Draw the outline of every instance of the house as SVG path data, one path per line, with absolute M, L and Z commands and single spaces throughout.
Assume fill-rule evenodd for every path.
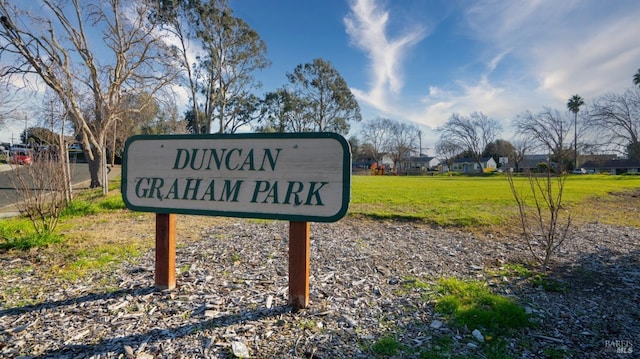
M 402 160 L 398 167 L 403 171 L 413 172 L 417 172 L 419 173 L 435 169 L 439 165 L 439 161 L 436 157 L 422 156 L 412 156 L 408 158 L 403 160 Z
M 460 158 L 455 161 L 452 166 L 451 170 L 454 171 L 464 173 L 476 173 L 480 172 L 489 171 L 497 167 L 495 160 L 491 157 L 484 157 L 480 159 L 480 164 L 482 168 L 480 168 L 477 162 L 474 158 Z
M 439 160 L 433 157 L 423 155 L 421 156 L 409 156 L 403 159 L 397 163 L 397 168 L 394 169 L 394 173 L 400 175 L 422 175 L 427 174 L 428 171 L 433 171 L 439 165 Z
M 356 171 L 360 171 L 365 170 L 366 173 L 371 169 L 373 164 L 376 163 L 376 168 L 380 168 L 383 166 L 387 171 L 393 168 L 393 161 L 391 157 L 386 154 L 382 154 L 381 159 L 376 162 L 372 157 L 362 157 L 352 160 L 352 170 Z
M 620 174 L 640 174 L 640 161 L 631 159 L 615 159 L 602 162 L 596 161 L 589 161 L 585 162 L 582 166 L 588 172 L 608 172 L 613 175 Z
M 595 166 L 600 167 L 607 162 L 612 161 L 617 159 L 617 156 L 614 154 L 586 154 L 582 155 L 579 155 L 578 167 L 584 167 L 583 164 L 590 162 L 590 166 Z
M 538 168 L 541 163 L 549 163 L 549 155 L 545 154 L 539 155 L 525 155 L 522 160 L 518 163 L 517 168 L 517 172 L 535 172 Z M 516 168 L 516 164 L 509 162 L 504 168 L 505 170 L 510 169 L 515 172 Z M 555 163 L 551 163 L 552 167 L 555 167 Z

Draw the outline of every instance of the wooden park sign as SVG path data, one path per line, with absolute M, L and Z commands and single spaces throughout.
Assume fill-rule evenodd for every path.
M 293 134 L 183 135 L 133 136 L 127 140 L 123 157 L 122 193 L 125 204 L 130 210 L 156 212 L 156 262 L 155 285 L 160 288 L 171 289 L 175 288 L 175 269 L 176 213 L 285 220 L 290 221 L 289 264 L 289 300 L 291 305 L 301 308 L 308 307 L 310 247 L 310 222 L 330 222 L 340 220 L 348 210 L 350 195 L 351 166 L 349 145 L 342 136 L 332 133 L 297 133 Z

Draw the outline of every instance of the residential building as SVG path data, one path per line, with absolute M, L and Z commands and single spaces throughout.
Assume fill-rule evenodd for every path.
M 615 159 L 602 162 L 596 161 L 589 161 L 585 162 L 582 166 L 587 172 L 592 173 L 596 172 L 609 173 L 613 175 L 620 174 L 640 174 L 640 161 L 636 160 L 624 159 Z
M 535 155 L 525 155 L 522 160 L 517 164 L 517 170 L 515 163 L 508 163 L 505 169 L 511 169 L 518 172 L 535 172 L 538 168 L 541 163 L 549 163 L 550 159 L 548 154 L 537 154 Z M 555 163 L 552 163 L 552 167 L 555 167 Z
M 477 161 L 473 158 L 460 158 L 455 161 L 452 166 L 451 170 L 462 173 L 476 173 L 488 171 L 498 168 L 495 160 L 491 157 L 484 157 L 480 159 L 480 163 L 481 169 Z
M 398 170 L 403 172 L 419 174 L 431 170 L 435 170 L 439 164 L 439 161 L 436 157 L 424 156 L 412 156 L 400 162 L 398 166 Z

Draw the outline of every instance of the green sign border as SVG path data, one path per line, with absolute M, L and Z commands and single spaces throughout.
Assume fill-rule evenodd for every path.
M 128 209 L 135 211 L 161 213 L 168 214 L 173 213 L 182 214 L 250 218 L 283 220 L 301 222 L 335 222 L 345 216 L 349 207 L 351 192 L 351 154 L 349 144 L 344 137 L 336 133 L 327 132 L 311 133 L 265 133 L 223 134 L 145 135 L 136 135 L 127 139 L 123 155 L 121 191 L 124 203 Z M 171 208 L 160 208 L 134 205 L 127 199 L 128 149 L 132 142 L 148 140 L 184 140 L 205 139 L 209 140 L 260 139 L 335 139 L 340 143 L 343 149 L 343 171 L 342 202 L 340 210 L 332 216 L 313 216 L 289 214 L 281 214 L 254 212 L 241 212 L 210 210 Z

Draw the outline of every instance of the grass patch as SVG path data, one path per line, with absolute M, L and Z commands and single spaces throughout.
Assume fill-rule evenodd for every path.
M 76 254 L 76 259 L 65 265 L 59 269 L 59 274 L 64 278 L 68 280 L 73 281 L 80 279 L 88 274 L 108 268 L 120 263 L 124 260 L 141 255 L 141 251 L 138 245 L 132 244 L 125 245 L 119 244 L 102 244 L 104 245 L 93 246 L 74 251 Z
M 49 260 L 51 262 L 47 270 L 68 280 L 76 280 L 91 272 L 98 271 L 129 258 L 139 256 L 142 248 L 146 245 L 143 241 L 136 240 L 132 242 L 127 238 L 116 238 L 108 232 L 98 228 L 106 226 L 113 226 L 114 216 L 107 214 L 122 210 L 126 207 L 118 190 L 104 197 L 100 189 L 95 189 L 76 193 L 76 198 L 62 211 L 58 228 L 60 233 L 56 232 L 40 235 L 36 233 L 30 220 L 24 217 L 19 217 L 3 219 L 0 226 L 0 249 L 25 251 L 34 248 L 42 248 L 56 245 L 53 249 L 46 252 L 53 255 Z M 110 182 L 110 187 L 119 188 L 119 180 L 116 184 Z M 98 214 L 104 215 L 97 219 L 90 217 Z
M 559 281 L 549 277 L 545 274 L 536 274 L 532 280 L 532 284 L 537 287 L 541 287 L 543 289 L 548 292 L 563 293 L 567 292 L 569 289 L 567 283 Z
M 269 219 L 249 218 L 245 220 L 249 221 L 247 222 L 258 224 L 270 224 L 274 222 L 274 220 L 270 219 Z
M 547 357 L 545 358 L 554 359 L 561 359 L 566 358 L 568 353 L 566 349 L 551 348 L 547 348 L 543 350 L 543 354 Z
M 492 293 L 485 283 L 473 281 L 464 281 L 453 278 L 445 278 L 439 280 L 436 286 L 436 290 L 439 294 L 435 307 L 436 311 L 449 317 L 453 325 L 459 327 L 466 327 L 470 329 L 481 329 L 492 335 L 499 335 L 512 330 L 529 326 L 530 322 L 523 308 L 509 298 Z
M 82 199 L 75 199 L 63 210 L 61 214 L 61 218 L 69 219 L 67 218 L 86 216 L 94 215 L 100 212 L 100 208 L 96 203 L 92 202 Z
M 495 358 L 510 358 L 509 342 L 503 338 L 509 335 L 513 335 L 519 329 L 534 325 L 529 319 L 523 307 L 510 298 L 493 293 L 484 282 L 451 278 L 443 278 L 433 282 L 414 277 L 408 277 L 403 280 L 396 294 L 401 296 L 415 291 L 420 292 L 423 300 L 434 303 L 434 310 L 448 321 L 450 327 L 458 328 L 469 333 L 475 329 L 479 329 L 484 336 L 485 341 L 479 344 L 478 357 Z M 454 340 L 450 334 L 442 334 L 435 331 L 432 339 L 423 347 L 415 350 L 412 355 L 422 359 L 441 358 L 450 358 L 452 350 L 463 343 Z M 507 265 L 500 270 L 513 275 L 521 275 L 530 274 L 524 266 L 516 265 Z M 406 348 L 400 345 L 394 354 L 384 356 L 397 356 L 402 357 Z
M 382 337 L 372 344 L 371 350 L 376 357 L 389 357 L 393 356 L 397 354 L 401 351 L 402 347 L 401 343 L 393 336 L 388 335 Z
M 514 200 L 506 178 L 502 175 L 490 176 L 352 176 L 352 195 L 349 213 L 379 219 L 398 219 L 419 220 L 433 225 L 444 226 L 480 227 L 506 224 L 518 215 Z M 617 224 L 619 221 L 615 215 L 603 215 L 598 206 L 583 206 L 590 201 L 604 201 L 611 198 L 613 194 L 640 188 L 640 176 L 588 175 L 590 176 L 570 176 L 566 181 L 563 197 L 568 209 L 579 214 L 573 217 L 585 221 L 599 220 L 604 223 Z M 516 184 L 524 188 L 528 185 L 528 177 L 514 177 Z M 629 223 L 640 226 L 640 219 L 636 219 Z M 613 205 L 607 207 L 607 211 L 615 210 Z M 637 216 L 636 211 L 626 211 Z
M 23 217 L 16 217 L 14 218 L 1 219 L 2 226 L 1 224 L 0 229 L 0 238 L 2 240 L 14 237 L 18 234 L 23 234 L 31 232 L 34 232 L 32 223 L 27 218 Z
M 418 357 L 421 359 L 434 359 L 451 358 L 450 354 L 454 347 L 454 341 L 452 337 L 448 335 L 441 336 L 437 336 L 432 339 L 430 348 L 421 350 Z
M 108 189 L 110 193 L 114 193 L 115 192 L 120 193 L 121 185 L 121 177 L 117 177 L 109 181 L 108 188 Z
M 476 226 L 502 224 L 507 214 L 514 213 L 513 200 L 510 196 L 507 180 L 494 177 L 466 177 L 462 176 L 450 177 L 435 176 L 431 177 L 373 176 L 353 176 L 352 181 L 352 203 L 350 213 L 385 219 L 389 218 L 419 220 L 442 226 Z
M 46 247 L 53 244 L 63 243 L 64 239 L 60 234 L 48 232 L 40 234 L 34 232 L 12 238 L 5 239 L 0 242 L 0 249 L 9 249 L 26 250 L 38 247 Z
M 22 217 L 3 219 L 0 228 L 0 249 L 7 250 L 12 249 L 23 250 L 27 250 L 38 247 L 46 247 L 53 244 L 61 243 L 65 240 L 60 234 L 49 232 L 39 234 L 34 230 L 33 225 L 29 219 Z
M 520 264 L 505 264 L 503 267 L 506 272 L 511 276 L 525 277 L 529 277 L 532 273 L 529 269 L 524 266 Z
M 402 284 L 403 287 L 407 289 L 430 289 L 431 285 L 427 282 L 415 277 L 407 277 Z
M 63 211 L 60 218 L 69 218 L 94 215 L 111 211 L 126 209 L 124 202 L 120 193 L 116 193 L 111 193 L 105 197 L 106 196 L 95 196 L 92 194 L 79 196 L 70 203 Z
M 408 294 L 412 292 L 421 292 L 424 299 L 428 301 L 429 297 L 428 293 L 432 292 L 433 285 L 416 277 L 412 276 L 406 276 L 400 283 L 400 284 L 395 291 L 395 294 L 399 296 L 403 296 Z
M 488 274 L 495 277 L 512 277 L 527 278 L 533 275 L 532 271 L 523 265 L 521 264 L 506 264 L 495 270 L 489 270 Z
M 308 330 L 312 330 L 317 327 L 317 322 L 311 319 L 302 319 L 298 324 L 300 328 Z
M 118 194 L 119 195 L 112 195 L 98 202 L 98 206 L 103 210 L 111 211 L 115 210 L 119 210 L 126 209 L 122 196 Z

